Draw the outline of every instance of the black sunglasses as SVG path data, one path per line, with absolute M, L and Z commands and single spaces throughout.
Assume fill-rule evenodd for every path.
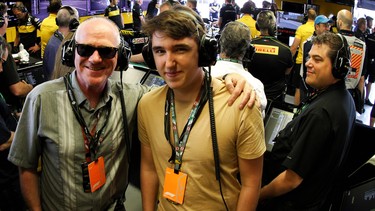
M 112 47 L 95 47 L 91 45 L 84 44 L 80 44 L 76 43 L 76 46 L 77 52 L 80 56 L 85 57 L 89 57 L 97 50 L 101 58 L 106 59 L 111 59 L 115 56 L 117 51 L 118 51 L 118 48 Z

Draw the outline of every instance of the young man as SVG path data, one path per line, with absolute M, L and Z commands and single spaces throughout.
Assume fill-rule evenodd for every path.
M 193 15 L 193 11 L 182 11 L 170 10 L 162 13 L 145 24 L 143 30 L 151 39 L 150 50 L 159 73 L 168 84 L 157 89 L 144 96 L 139 103 L 138 112 L 138 121 L 139 137 L 141 141 L 141 186 L 143 210 L 154 210 L 157 205 L 158 210 L 235 210 L 255 210 L 259 195 L 262 166 L 262 156 L 265 150 L 264 131 L 262 118 L 259 108 L 239 110 L 235 106 L 227 107 L 226 102 L 227 95 L 224 84 L 219 80 L 211 77 L 207 71 L 202 66 L 210 65 L 211 58 L 204 56 L 206 52 L 216 52 L 205 38 L 204 27 L 200 18 Z M 213 109 L 209 109 L 209 103 L 213 103 Z M 241 184 L 236 178 L 240 174 Z M 178 193 L 174 191 L 176 187 L 178 181 Z M 219 156 L 214 160 L 214 153 Z M 210 116 L 215 118 L 214 124 Z M 215 172 L 215 163 L 218 167 Z
M 121 62 L 127 62 L 127 55 L 120 37 L 118 27 L 109 19 L 102 17 L 93 17 L 80 24 L 75 34 L 74 41 L 67 41 L 73 44 L 74 51 L 64 57 L 72 55 L 70 59 L 74 61 L 75 71 L 66 77 L 44 83 L 38 86 L 27 96 L 22 114 L 8 158 L 13 163 L 19 167 L 22 192 L 26 202 L 30 210 L 112 210 L 122 196 L 128 184 L 128 159 L 126 138 L 136 126 L 136 107 L 140 98 L 149 88 L 140 85 L 122 84 L 109 78 Z M 129 132 L 124 125 L 121 99 L 123 95 Z M 87 183 L 88 173 L 90 178 L 98 176 L 98 182 Z M 37 171 L 39 156 L 42 161 L 41 176 Z M 95 172 L 86 173 L 86 165 L 90 165 Z
M 330 32 L 326 32 L 313 38 L 309 58 L 306 63 L 307 71 L 306 83 L 318 91 L 303 104 L 298 109 L 297 115 L 276 137 L 272 152 L 266 153 L 262 183 L 266 184 L 261 189 L 260 199 L 263 203 L 270 206 L 267 210 L 325 210 L 323 206 L 328 196 L 339 176 L 342 162 L 345 157 L 353 130 L 356 116 L 355 108 L 352 98 L 346 89 L 344 80 L 350 68 L 349 56 L 350 50 L 344 38 Z M 270 201 L 263 200 L 270 199 Z
M 104 16 L 109 18 L 111 20 L 118 26 L 119 30 L 123 29 L 124 27 L 123 18 L 121 13 L 121 9 L 118 6 L 118 4 L 119 0 L 109 0 L 110 4 L 105 10 L 104 15 Z

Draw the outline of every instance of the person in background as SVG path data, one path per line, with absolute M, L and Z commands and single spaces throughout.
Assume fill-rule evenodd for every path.
M 137 31 L 141 31 L 142 25 L 145 21 L 144 20 L 143 11 L 141 6 L 143 2 L 143 0 L 135 0 L 135 3 L 132 9 L 133 27 L 134 30 Z
M 20 79 L 17 71 L 17 67 L 15 62 L 12 56 L 8 56 L 6 60 L 2 63 L 3 71 L 0 75 L 0 91 L 13 112 L 17 113 L 21 112 L 22 106 L 22 98 L 26 96 L 33 88 L 33 86 L 25 81 Z M 0 16 L 2 16 L 4 20 L 4 24 L 0 24 L 0 36 L 3 37 L 5 36 L 8 25 L 8 20 L 7 7 L 4 3 L 0 2 Z M 9 53 L 11 48 L 8 48 Z
M 367 80 L 367 82 L 365 86 L 366 90 L 365 100 L 365 104 L 372 106 L 375 104 L 369 100 L 369 98 L 371 91 L 372 84 L 375 82 L 375 39 L 375 35 L 373 27 L 373 18 L 369 16 L 366 16 L 367 24 L 367 28 L 365 33 L 366 35 L 366 45 L 368 46 L 367 57 L 367 65 L 365 79 L 363 80 Z
M 312 36 L 307 39 L 303 45 L 303 52 L 302 56 L 303 60 L 301 67 L 301 71 L 300 73 L 301 79 L 299 87 L 300 87 L 300 101 L 302 102 L 308 98 L 314 91 L 310 86 L 305 83 L 306 76 L 307 72 L 307 68 L 305 64 L 308 58 L 308 54 L 311 49 L 312 45 L 312 41 L 313 37 L 314 37 L 330 30 L 330 28 L 331 20 L 329 19 L 324 15 L 320 15 L 315 18 L 314 23 L 315 30 Z
M 359 38 L 356 37 L 354 32 L 350 31 L 353 23 L 353 17 L 351 12 L 345 9 L 342 9 L 337 14 L 337 23 L 338 33 L 344 36 L 348 43 L 351 49 L 351 63 L 352 71 L 350 71 L 345 81 L 346 87 L 352 95 L 356 106 L 356 109 L 360 114 L 363 113 L 364 102 L 363 101 L 364 97 L 365 76 L 366 72 L 365 63 L 366 52 L 368 52 L 366 43 Z
M 233 6 L 232 4 L 232 0 L 225 0 L 225 3 L 220 10 L 219 16 L 218 25 L 220 29 L 220 33 L 221 32 L 225 25 L 228 23 L 237 19 L 237 15 L 236 10 Z
M 216 0 L 212 0 L 214 1 L 209 4 L 209 16 L 211 21 L 216 22 L 218 19 L 218 17 L 220 9 L 220 4 L 216 2 L 218 1 Z
M 188 6 L 190 8 L 199 15 L 200 15 L 200 13 L 197 9 L 197 0 L 187 0 L 187 2 L 186 6 Z
M 122 30 L 124 27 L 123 16 L 122 18 L 121 10 L 118 6 L 118 4 L 119 0 L 109 0 L 109 4 L 110 3 L 106 8 L 104 12 L 104 16 L 109 18 L 111 20 L 118 26 L 119 30 Z
M 264 160 L 264 167 L 262 180 L 263 186 L 260 194 L 259 211 L 266 210 L 309 210 L 313 211 L 328 210 L 325 206 L 330 193 L 339 179 L 343 167 L 342 162 L 345 158 L 353 132 L 356 116 L 354 103 L 352 98 L 345 86 L 345 78 L 350 68 L 350 52 L 348 44 L 342 36 L 330 32 L 326 32 L 311 39 L 313 44 L 309 54 L 309 58 L 306 63 L 307 69 L 306 83 L 317 90 L 316 94 L 300 106 L 293 120 L 287 124 L 285 128 L 279 132 L 274 141 L 274 145 L 271 152 L 266 152 Z M 338 60 L 342 61 L 339 65 Z
M 49 16 L 44 19 L 43 20 L 40 25 L 41 48 L 41 58 L 43 58 L 45 48 L 49 40 L 54 33 L 58 28 L 57 24 L 56 23 L 56 17 L 57 13 L 62 5 L 61 0 L 50 0 L 50 4 L 47 8 L 47 12 L 49 13 Z
M 236 0 L 232 0 L 232 4 L 235 9 L 236 13 L 236 19 L 239 19 L 241 14 L 241 10 L 240 12 L 241 9 L 239 5 L 234 1 Z
M 236 20 L 245 24 L 249 27 L 251 34 L 251 38 L 253 39 L 259 36 L 260 36 L 260 32 L 256 29 L 256 22 L 253 18 L 251 14 L 252 14 L 256 7 L 255 3 L 252 1 L 250 0 L 246 2 L 241 9 L 241 13 L 243 13 L 242 17 L 239 19 Z
M 151 39 L 149 53 L 153 55 L 156 68 L 167 84 L 143 96 L 139 103 L 138 110 L 138 128 L 141 145 L 141 182 L 142 204 L 144 211 L 159 210 L 226 210 L 255 210 L 259 195 L 262 166 L 262 156 L 265 150 L 264 131 L 262 118 L 260 110 L 256 108 L 240 110 L 235 106 L 228 107 L 226 101 L 228 94 L 222 81 L 211 77 L 203 67 L 209 66 L 215 57 L 203 56 L 205 52 L 216 52 L 210 41 L 200 42 L 205 34 L 203 21 L 192 10 L 183 12 L 175 10 L 167 10 L 145 23 L 143 30 Z M 184 187 L 178 193 L 183 195 L 177 199 L 173 198 L 173 194 L 177 194 L 173 182 L 179 183 L 179 188 Z M 216 130 L 211 133 L 217 133 L 217 150 L 212 150 L 215 137 L 210 134 L 211 129 Z M 217 129 L 210 128 L 210 116 L 214 117 Z M 213 151 L 218 152 L 219 156 L 215 163 Z M 220 161 L 216 176 L 214 166 Z M 208 108 L 213 102 L 214 111 Z M 241 185 L 237 178 L 239 174 L 241 179 Z M 220 178 L 219 183 L 215 178 Z
M 37 36 L 37 30 L 40 29 L 41 22 L 38 18 L 34 17 L 30 14 L 25 6 L 22 2 L 18 1 L 12 6 L 12 12 L 16 17 L 18 21 L 16 28 L 16 37 L 14 41 L 14 49 L 19 49 L 20 42 L 29 53 L 31 57 L 32 56 L 39 58 L 41 57 L 40 46 L 40 40 Z
M 266 96 L 269 101 L 273 101 L 284 102 L 286 87 L 286 75 L 290 74 L 290 71 L 293 65 L 293 61 L 292 54 L 288 46 L 279 41 L 275 36 L 276 26 L 276 19 L 273 12 L 269 10 L 265 10 L 258 13 L 257 20 L 257 27 L 260 31 L 260 37 L 253 39 L 251 43 L 255 46 L 255 53 L 251 61 L 247 67 L 250 73 L 257 78 L 263 83 Z
M 14 132 L 16 128 L 17 124 L 17 120 L 8 106 L 0 92 L 0 210 L 15 211 L 26 211 L 26 206 L 21 193 L 19 181 L 18 170 L 17 166 L 16 166 L 7 160 L 9 149 L 13 141 L 14 136 Z M 8 55 L 11 56 L 8 50 L 8 45 L 5 39 L 0 35 L 0 74 L 4 69 L 3 62 L 7 60 Z
M 373 18 L 370 16 L 366 16 L 367 26 L 366 34 L 367 32 L 367 34 L 371 34 L 374 33 L 373 28 Z
M 58 29 L 56 30 L 46 46 L 45 54 L 43 58 L 43 69 L 46 79 L 50 80 L 54 71 L 56 55 L 62 55 L 58 51 L 59 47 L 66 36 L 79 25 L 79 14 L 77 9 L 73 7 L 69 6 L 62 6 L 58 12 L 56 18 L 56 24 L 58 25 Z
M 299 73 L 300 73 L 301 66 L 303 58 L 302 57 L 303 48 L 303 44 L 314 32 L 315 31 L 314 26 L 314 21 L 317 15 L 316 16 L 316 11 L 312 8 L 310 8 L 307 13 L 307 18 L 308 18 L 306 23 L 298 27 L 296 31 L 294 40 L 290 48 L 291 52 L 292 52 L 292 56 L 295 56 L 296 52 L 298 51 L 297 57 L 296 57 L 295 64 L 292 69 L 291 71 L 290 78 L 291 76 L 290 81 L 291 85 L 295 87 L 294 101 L 294 105 L 298 106 L 300 103 L 300 93 L 299 86 L 301 78 Z
M 367 30 L 367 22 L 365 18 L 359 18 L 357 21 L 357 22 L 356 26 L 354 30 L 355 36 L 364 42 L 366 41 L 367 33 L 366 34 Z
M 158 0 L 151 0 L 148 5 L 146 15 L 146 20 L 152 18 L 158 14 L 159 5 L 157 1 Z
M 249 84 L 253 86 L 253 88 L 256 92 L 261 106 L 261 110 L 264 111 L 267 104 L 267 100 L 262 82 L 249 73 L 247 69 L 244 68 L 243 64 L 243 60 L 251 60 L 254 52 L 254 50 L 251 45 L 250 31 L 246 25 L 240 22 L 235 21 L 233 22 L 229 22 L 224 28 L 220 37 L 219 41 L 220 51 L 219 58 L 215 65 L 212 68 L 211 75 L 214 76 L 224 75 L 230 73 L 237 73 L 241 75 L 246 78 Z

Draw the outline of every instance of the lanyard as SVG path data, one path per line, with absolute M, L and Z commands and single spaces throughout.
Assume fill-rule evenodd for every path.
M 182 161 L 183 152 L 184 153 L 187 141 L 192 128 L 196 120 L 203 109 L 204 106 L 207 101 L 207 90 L 205 85 L 203 84 L 201 88 L 200 92 L 196 99 L 194 103 L 186 124 L 182 132 L 180 137 L 178 137 L 178 132 L 174 99 L 174 95 L 172 90 L 168 89 L 165 106 L 164 130 L 166 139 L 171 146 L 172 150 L 172 155 L 168 162 L 174 162 L 175 166 L 174 167 L 174 171 L 177 175 L 181 167 Z M 175 145 L 173 147 L 170 141 L 170 122 L 172 122 L 173 137 Z M 203 81 L 206 83 L 206 80 Z
M 70 80 L 70 75 L 66 75 L 64 78 L 69 100 L 76 118 L 80 125 L 82 130 L 84 140 L 84 144 L 86 151 L 86 160 L 87 162 L 91 162 L 92 160 L 96 160 L 97 156 L 97 153 L 100 145 L 103 140 L 101 136 L 102 133 L 104 129 L 108 122 L 109 117 L 111 110 L 111 99 L 107 102 L 105 107 L 109 107 L 106 110 L 106 116 L 105 121 L 102 127 L 94 133 L 95 129 L 100 117 L 101 112 L 99 111 L 97 118 L 97 121 L 93 128 L 91 132 L 90 131 L 84 119 L 76 100 L 75 96 L 73 92 L 72 87 Z

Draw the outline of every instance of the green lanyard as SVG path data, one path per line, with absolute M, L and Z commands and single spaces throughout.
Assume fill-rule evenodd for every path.
M 205 84 L 203 84 L 201 88 L 200 92 L 196 99 L 194 103 L 186 124 L 181 134 L 181 137 L 178 137 L 178 130 L 177 125 L 176 114 L 173 91 L 170 89 L 168 90 L 166 99 L 165 108 L 164 128 L 165 136 L 172 149 L 172 155 L 169 161 L 175 163 L 174 170 L 176 174 L 180 171 L 182 161 L 182 157 L 184 153 L 188 138 L 192 128 L 199 115 L 203 109 L 204 106 L 208 99 L 207 92 Z M 170 135 L 170 126 L 171 128 L 170 122 L 172 122 L 173 137 L 175 145 L 173 147 L 169 139 Z M 207 83 L 205 79 L 203 83 Z

